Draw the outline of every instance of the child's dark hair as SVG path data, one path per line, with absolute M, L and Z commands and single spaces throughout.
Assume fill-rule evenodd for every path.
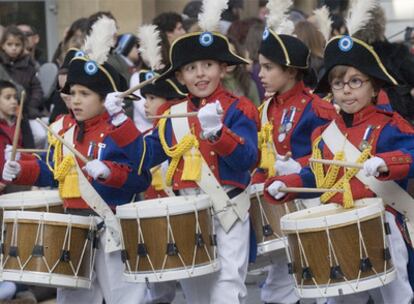
M 281 67 L 283 71 L 287 71 L 288 69 L 292 69 L 296 70 L 296 73 L 295 80 L 299 82 L 300 81 L 302 81 L 304 77 L 304 70 L 297 68 L 281 65 Z
M 0 46 L 2 46 L 11 35 L 17 37 L 22 43 L 23 48 L 22 49 L 22 53 L 23 51 L 25 46 L 26 40 L 25 34 L 18 28 L 14 25 L 9 25 L 11 26 L 6 27 L 1 38 L 0 42 Z
M 11 82 L 6 80 L 0 80 L 0 95 L 4 89 L 8 88 L 12 88 L 16 90 L 17 92 L 17 89 L 15 85 Z

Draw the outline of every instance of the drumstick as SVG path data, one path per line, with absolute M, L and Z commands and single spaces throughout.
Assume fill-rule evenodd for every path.
M 344 191 L 343 189 L 323 188 L 314 188 L 294 187 L 282 187 L 278 190 L 281 192 L 290 193 L 317 193 L 334 192 L 343 193 Z
M 17 152 L 28 153 L 42 153 L 47 152 L 47 149 L 31 149 L 19 148 L 18 147 Z
M 313 162 L 318 163 L 330 165 L 336 165 L 342 167 L 346 167 L 359 169 L 363 169 L 363 164 L 356 163 L 345 161 L 334 160 L 318 159 L 311 158 L 310 157 L 309 162 Z M 383 166 L 378 167 L 378 171 L 383 173 L 388 171 L 387 167 Z
M 158 75 L 146 80 L 134 86 L 123 92 L 119 95 L 120 98 L 124 98 L 145 86 L 152 83 L 160 77 L 160 75 Z
M 173 118 L 190 117 L 197 116 L 198 112 L 189 112 L 185 113 L 179 113 L 162 115 L 148 116 L 146 117 L 149 119 L 156 119 L 169 118 Z M 220 115 L 224 112 L 221 110 L 216 112 Z
M 11 156 L 10 160 L 13 161 L 15 160 L 17 151 L 17 147 L 20 133 L 22 117 L 23 113 L 24 99 L 25 101 L 26 92 L 23 90 L 21 93 L 20 107 L 19 108 L 18 115 L 16 121 L 16 125 L 14 134 L 13 138 L 12 147 Z
M 83 162 L 86 164 L 88 161 L 88 159 L 82 154 L 77 150 L 63 138 L 43 122 L 41 119 L 37 118 L 36 120 L 48 131 L 55 137 L 78 158 Z

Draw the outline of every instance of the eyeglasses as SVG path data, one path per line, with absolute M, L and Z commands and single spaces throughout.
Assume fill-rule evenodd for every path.
M 364 85 L 362 84 L 371 80 L 367 79 L 363 80 L 359 78 L 351 78 L 350 80 L 346 82 L 338 80 L 334 80 L 331 84 L 331 88 L 335 90 L 339 90 L 343 89 L 347 84 L 351 89 L 357 89 Z

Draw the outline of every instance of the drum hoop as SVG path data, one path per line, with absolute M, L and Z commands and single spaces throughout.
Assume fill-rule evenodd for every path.
M 73 225 L 78 225 L 83 226 L 87 229 L 91 228 L 96 229 L 96 220 L 91 218 L 90 216 L 80 216 L 76 215 L 55 213 L 47 212 L 23 211 L 5 211 L 3 217 L 5 223 L 9 222 L 13 222 L 15 219 L 19 220 L 27 220 L 40 221 L 54 223 L 69 223 L 69 222 Z
M 254 184 L 250 186 L 250 195 L 254 195 L 254 194 L 258 193 L 262 194 L 264 190 L 264 183 L 257 183 L 259 184 Z
M 199 211 L 207 209 L 211 207 L 211 201 L 209 196 L 205 194 L 200 195 L 182 196 L 153 199 L 124 205 L 116 207 L 116 216 L 121 219 L 136 219 L 138 213 L 140 218 L 149 218 L 160 217 L 170 215 L 178 215 L 182 214 L 193 213 L 195 209 L 194 206 Z
M 281 228 L 283 232 L 294 231 L 319 231 L 324 230 L 327 228 L 334 228 L 344 226 L 360 221 L 364 221 L 381 216 L 384 212 L 384 208 L 382 200 L 379 198 L 366 198 L 355 201 L 355 205 L 363 208 L 355 208 L 347 210 L 343 212 L 316 217 L 308 218 L 311 213 L 316 215 L 319 213 L 343 208 L 340 205 L 332 203 L 310 208 L 284 215 L 281 219 Z
M 40 207 L 44 206 L 49 205 L 49 206 L 62 205 L 62 201 L 59 195 L 58 190 L 35 190 L 33 191 L 24 191 L 12 193 L 1 195 L 0 200 L 0 208 L 4 208 L 4 209 L 16 207 Z

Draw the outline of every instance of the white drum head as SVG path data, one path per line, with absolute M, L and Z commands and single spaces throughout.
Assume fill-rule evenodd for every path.
M 137 202 L 116 207 L 116 214 L 118 218 L 125 219 L 137 218 L 138 214 L 140 218 L 146 218 L 163 217 L 169 215 L 176 215 L 190 213 L 194 212 L 196 210 L 202 210 L 210 208 L 212 206 L 210 198 L 207 194 L 201 195 L 181 196 L 162 198 L 154 199 Z
M 87 228 L 91 227 L 94 228 L 96 227 L 96 221 L 95 217 L 91 216 L 82 216 L 67 214 L 54 213 L 46 212 L 24 211 L 5 211 L 3 217 L 3 222 L 11 222 L 16 219 L 38 221 L 42 221 L 46 223 L 49 222 L 58 222 L 63 224 L 67 224 L 69 223 L 77 225 L 84 226 Z
M 47 206 L 53 206 L 62 205 L 62 201 L 59 195 L 58 190 L 36 190 L 32 191 L 25 191 L 13 193 L 5 194 L 0 196 L 0 208 L 7 209 L 16 209 L 33 208 L 37 208 Z
M 310 230 L 319 230 L 334 227 L 340 225 L 345 225 L 372 218 L 383 213 L 384 209 L 382 199 L 378 198 L 366 198 L 355 201 L 355 207 L 350 209 L 344 209 L 341 205 L 332 203 L 310 208 L 284 215 L 281 219 L 281 229 L 286 232 L 292 232 Z

